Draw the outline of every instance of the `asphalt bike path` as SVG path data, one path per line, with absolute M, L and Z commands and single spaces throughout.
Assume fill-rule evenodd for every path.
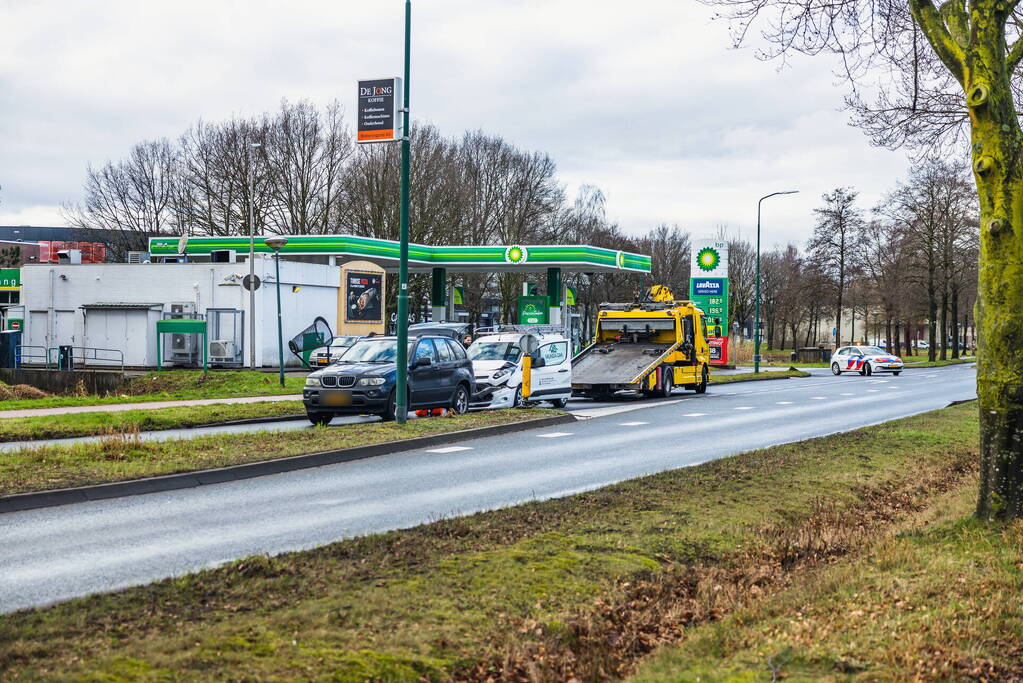
M 575 493 L 655 472 L 684 467 L 748 450 L 842 431 L 939 408 L 951 402 L 975 398 L 975 369 L 963 365 L 906 372 L 900 377 L 831 376 L 828 370 L 814 371 L 814 377 L 712 386 L 705 396 L 680 391 L 670 400 L 601 402 L 573 401 L 570 405 L 580 421 L 554 428 L 533 430 L 230 483 L 0 515 L 0 612 L 38 605 L 178 575 L 253 554 L 304 549 L 363 534 L 413 526 L 441 518 Z

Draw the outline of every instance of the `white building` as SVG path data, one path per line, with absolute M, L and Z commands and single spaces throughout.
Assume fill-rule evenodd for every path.
M 241 278 L 249 272 L 246 263 L 208 263 L 144 264 L 29 265 L 22 268 L 22 302 L 25 314 L 25 330 L 23 340 L 26 356 L 63 345 L 87 349 L 110 349 L 123 352 L 125 367 L 155 367 L 157 363 L 156 322 L 172 312 L 195 313 L 207 320 L 208 336 L 214 355 L 225 350 L 247 365 L 249 358 L 249 293 L 241 285 Z M 281 294 L 284 343 L 301 332 L 320 316 L 336 331 L 340 285 L 339 266 L 281 260 Z M 255 293 L 256 361 L 259 366 L 278 366 L 275 277 L 273 259 L 257 257 L 255 273 L 264 283 Z M 165 364 L 172 361 L 171 339 L 163 339 Z M 299 360 L 285 348 L 285 365 L 300 366 Z M 117 353 L 81 352 L 101 358 L 117 358 Z M 214 341 L 231 342 L 226 345 L 212 345 Z

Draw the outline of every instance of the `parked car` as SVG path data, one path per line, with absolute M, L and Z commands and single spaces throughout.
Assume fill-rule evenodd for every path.
M 357 335 L 335 336 L 328 346 L 315 352 L 312 359 L 312 365 L 319 367 L 323 367 L 331 364 L 337 362 L 346 351 L 357 341 L 363 337 Z
M 435 323 L 429 322 L 427 323 L 419 323 L 408 326 L 408 332 L 409 336 L 418 336 L 426 334 L 444 336 L 454 339 L 462 343 L 463 347 L 468 347 L 472 340 L 472 327 L 470 323 L 440 322 Z
M 903 368 L 903 361 L 897 356 L 887 353 L 884 349 L 874 346 L 847 346 L 839 349 L 832 357 L 831 369 L 834 375 L 840 375 L 844 372 L 857 372 L 862 375 L 870 375 L 880 372 L 889 372 L 896 376 L 900 374 Z
M 328 424 L 335 415 L 358 414 L 376 414 L 386 421 L 394 418 L 396 403 L 395 397 L 397 342 L 396 337 L 366 337 L 356 342 L 345 354 L 340 363 L 312 372 L 306 379 L 303 398 L 309 420 L 314 424 Z M 448 337 L 424 335 L 408 340 L 408 410 L 449 408 L 459 415 L 468 411 L 470 398 L 476 390 L 472 364 L 461 345 Z
M 480 337 L 468 347 L 467 353 L 473 364 L 477 389 L 469 407 L 473 409 L 497 409 L 523 405 L 523 372 L 524 358 L 531 357 L 530 401 L 550 401 L 556 408 L 564 408 L 571 396 L 571 356 L 567 339 L 559 334 L 535 334 L 515 331 L 490 334 Z

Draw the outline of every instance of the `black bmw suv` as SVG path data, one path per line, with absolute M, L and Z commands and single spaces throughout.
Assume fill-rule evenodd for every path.
M 385 420 L 394 419 L 396 374 L 397 338 L 392 336 L 364 338 L 356 342 L 335 365 L 311 373 L 306 379 L 303 398 L 309 420 L 315 424 L 328 424 L 335 415 L 358 414 L 378 414 Z M 450 338 L 429 335 L 408 339 L 408 410 L 445 407 L 461 415 L 468 410 L 470 396 L 476 391 L 472 364 L 461 344 Z

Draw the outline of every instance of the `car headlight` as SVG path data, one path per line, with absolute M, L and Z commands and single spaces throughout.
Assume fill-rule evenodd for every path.
M 307 376 L 305 382 L 305 386 L 310 387 L 317 387 L 321 386 L 321 382 L 319 377 Z
M 508 375 L 513 371 L 514 367 L 506 367 L 498 370 L 492 377 L 492 379 L 497 380 Z
M 384 384 L 386 380 L 384 377 L 365 377 L 358 380 L 357 385 L 362 386 L 379 386 Z

